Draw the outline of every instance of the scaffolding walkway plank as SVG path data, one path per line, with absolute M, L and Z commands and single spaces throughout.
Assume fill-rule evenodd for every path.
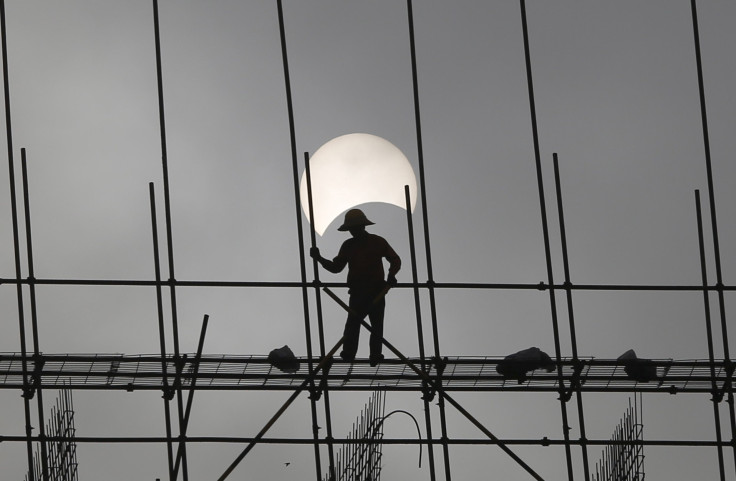
M 164 389 L 163 363 L 160 355 L 88 354 L 43 354 L 39 356 L 27 355 L 29 382 L 34 387 L 64 389 L 135 390 Z M 722 390 L 730 378 L 727 363 L 722 360 L 711 361 L 699 359 L 682 360 L 652 359 L 657 368 L 657 379 L 647 382 L 636 381 L 627 376 L 620 361 L 613 359 L 579 359 L 563 358 L 561 362 L 563 389 L 577 379 L 582 392 L 666 392 L 672 394 L 688 392 L 713 393 L 713 381 L 718 389 Z M 195 354 L 183 354 L 178 360 L 171 356 L 166 357 L 166 371 L 170 383 L 176 382 L 177 366 L 181 366 L 180 385 L 185 390 L 191 387 L 196 372 L 196 389 L 223 390 L 294 390 L 308 377 L 308 358 L 298 358 L 301 368 L 295 373 L 283 372 L 271 365 L 266 356 L 218 354 L 203 355 L 195 367 Z M 425 360 L 431 377 L 440 380 L 446 391 L 561 391 L 556 370 L 551 372 L 541 369 L 530 371 L 524 380 L 503 378 L 495 369 L 502 357 L 480 356 L 444 357 L 444 370 L 439 378 L 436 361 Z M 336 360 L 326 377 L 329 389 L 351 391 L 375 390 L 406 391 L 422 389 L 422 379 L 398 359 L 388 359 L 372 368 L 367 359 L 358 359 L 353 364 Z M 22 356 L 18 353 L 0 354 L 0 389 L 23 389 Z M 421 364 L 421 359 L 409 358 L 415 364 Z M 577 376 L 574 367 L 583 365 Z

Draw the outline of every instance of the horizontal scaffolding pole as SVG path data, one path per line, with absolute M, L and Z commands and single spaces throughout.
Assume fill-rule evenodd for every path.
M 528 438 L 493 439 L 487 438 L 449 438 L 445 439 L 391 438 L 370 439 L 342 438 L 327 439 L 299 438 L 271 438 L 208 436 L 175 436 L 170 439 L 177 442 L 198 443 L 244 444 L 249 443 L 290 445 L 337 444 L 436 445 L 445 443 L 456 445 L 494 445 L 501 444 L 550 447 L 548 446 L 581 445 L 583 441 L 579 439 L 572 439 Z M 655 440 L 651 439 L 643 440 L 586 439 L 585 443 L 590 446 L 633 445 L 645 446 L 700 447 L 731 446 L 736 443 L 730 441 L 700 440 Z M 168 439 L 164 436 L 106 436 L 76 436 L 72 439 L 78 444 L 91 443 L 118 444 L 146 444 L 165 443 Z M 0 436 L 0 442 L 26 442 L 28 437 L 20 435 L 14 436 Z M 48 442 L 60 442 L 69 441 L 69 438 L 54 436 L 45 436 Z M 31 441 L 36 442 L 40 441 L 40 436 L 30 436 Z
M 161 281 L 133 279 L 126 280 L 100 279 L 74 279 L 40 278 L 28 279 L 0 278 L 0 285 L 5 284 L 13 285 L 18 284 L 85 286 L 144 286 L 151 287 L 155 286 L 170 287 L 217 287 L 310 288 L 318 287 L 347 288 L 347 284 L 343 282 L 287 281 L 210 281 L 161 279 Z M 736 291 L 736 285 L 669 285 L 647 284 L 563 284 L 552 284 L 551 289 L 563 291 L 567 290 L 580 291 L 687 291 L 698 292 L 709 291 L 713 292 Z M 450 282 L 427 282 L 407 283 L 397 283 L 394 288 L 470 289 L 491 290 L 534 290 L 545 291 L 550 289 L 550 284 L 542 282 L 530 283 L 472 283 Z

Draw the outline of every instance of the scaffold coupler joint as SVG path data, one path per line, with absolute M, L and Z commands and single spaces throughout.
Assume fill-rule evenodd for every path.
M 35 394 L 35 387 L 29 386 L 30 387 L 23 388 L 23 390 L 22 397 L 29 400 L 33 398 Z
M 723 401 L 724 393 L 722 390 L 714 390 L 712 393 L 712 401 L 719 403 Z
M 728 359 L 724 361 L 724 365 L 728 379 L 732 379 L 734 372 L 735 369 L 736 371 L 736 363 L 735 363 L 729 359 Z
M 442 376 L 447 365 L 449 361 L 448 357 L 446 357 L 442 358 L 438 356 L 433 356 L 432 360 L 436 367 L 437 373 L 438 376 Z
M 310 400 L 317 401 L 321 398 L 322 392 L 321 385 L 321 381 L 319 386 L 313 385 L 309 389 L 310 393 L 309 398 Z
M 162 390 L 163 394 L 162 398 L 170 402 L 173 398 L 176 390 L 171 387 L 167 386 Z
M 431 402 L 434 398 L 436 394 L 436 390 L 426 383 L 424 383 L 424 387 L 422 389 L 423 394 L 421 398 L 423 400 L 427 402 Z

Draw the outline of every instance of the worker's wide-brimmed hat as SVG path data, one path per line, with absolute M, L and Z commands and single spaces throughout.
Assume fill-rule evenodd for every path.
M 364 213 L 359 209 L 352 209 L 346 212 L 343 224 L 337 229 L 340 231 L 347 231 L 354 227 L 362 226 L 373 225 L 374 223 L 367 219 Z

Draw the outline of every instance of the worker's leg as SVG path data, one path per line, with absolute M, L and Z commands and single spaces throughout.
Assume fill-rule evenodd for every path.
M 385 299 L 382 298 L 372 306 L 372 308 L 369 312 L 369 318 L 372 330 L 369 343 L 370 347 L 370 357 L 373 364 L 373 361 L 378 362 L 383 359 L 382 351 L 383 343 L 382 345 L 385 305 Z
M 358 349 L 360 331 L 361 327 L 360 322 L 361 318 L 349 313 L 344 330 L 344 339 L 343 350 L 340 355 L 343 360 L 350 361 L 354 360 Z M 368 305 L 366 302 L 367 295 L 359 292 L 350 292 L 349 307 L 356 313 L 364 313 Z
M 344 330 L 344 338 L 343 349 L 340 355 L 343 360 L 350 361 L 354 360 L 358 348 L 360 329 L 360 320 L 354 316 L 348 315 Z

